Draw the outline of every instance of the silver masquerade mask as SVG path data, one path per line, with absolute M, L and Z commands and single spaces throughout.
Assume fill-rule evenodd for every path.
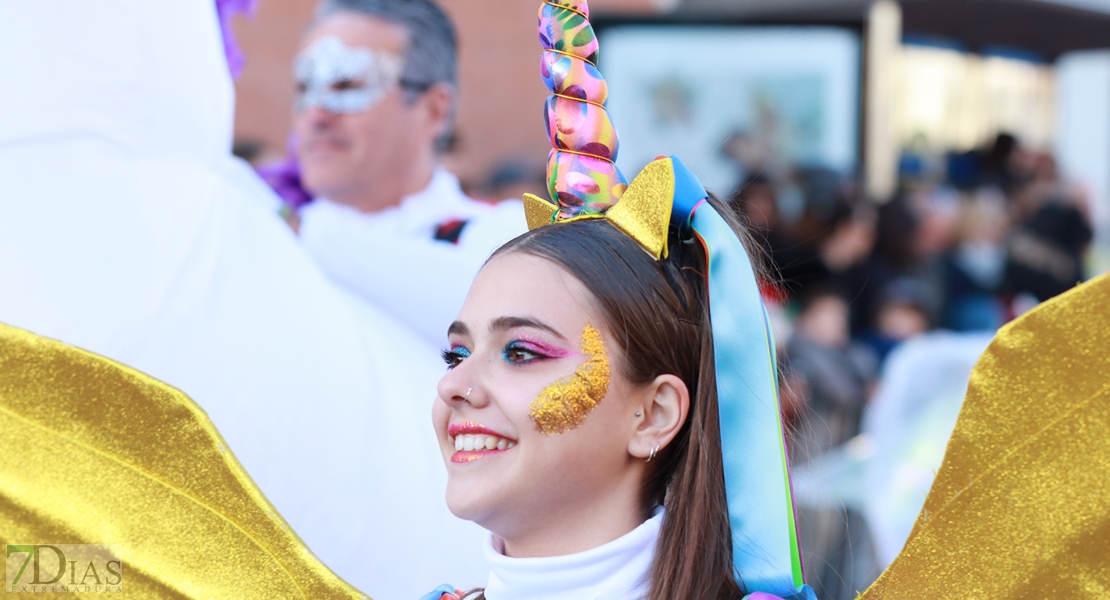
M 400 82 L 403 66 L 403 57 L 390 53 L 364 48 L 347 47 L 338 37 L 330 36 L 320 40 L 297 56 L 295 63 L 295 76 L 300 88 L 296 103 L 297 111 L 313 107 L 320 107 L 332 113 L 355 113 L 367 110 L 376 104 Z

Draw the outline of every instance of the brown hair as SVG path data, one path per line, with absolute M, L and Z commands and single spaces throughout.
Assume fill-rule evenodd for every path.
M 668 258 L 656 261 L 635 242 L 603 219 L 570 222 L 532 230 L 501 247 L 493 256 L 520 252 L 546 259 L 570 272 L 591 292 L 598 311 L 623 352 L 614 362 L 625 377 L 634 384 L 646 384 L 662 374 L 675 374 L 687 384 L 691 398 L 690 412 L 678 435 L 653 462 L 643 489 L 644 518 L 649 518 L 655 506 L 664 503 L 667 509 L 651 570 L 649 600 L 690 599 L 740 599 L 744 594 L 733 568 L 731 534 L 724 483 L 712 335 L 705 278 L 707 263 L 702 245 L 693 239 L 683 239 L 672 225 Z M 736 218 L 721 202 L 712 197 L 709 202 L 728 221 L 747 248 L 753 248 Z

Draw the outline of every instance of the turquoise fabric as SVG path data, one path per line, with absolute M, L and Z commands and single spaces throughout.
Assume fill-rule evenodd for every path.
M 443 594 L 447 593 L 450 594 L 454 594 L 456 588 L 450 585 L 441 585 L 434 590 L 423 596 L 418 600 L 440 600 Z
M 681 227 L 691 227 L 706 247 L 709 258 L 708 279 L 727 499 L 732 529 L 734 565 L 745 589 L 787 597 L 804 591 L 778 397 L 777 371 L 772 332 L 750 259 L 731 227 L 704 199 L 708 195 L 691 172 L 676 157 L 671 157 L 675 175 L 675 193 L 672 218 Z

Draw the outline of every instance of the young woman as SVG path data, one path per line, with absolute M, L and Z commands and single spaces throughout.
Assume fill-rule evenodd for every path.
M 454 514 L 482 525 L 494 534 L 485 551 L 492 570 L 486 593 L 488 600 L 511 598 L 741 598 L 744 587 L 733 575 L 732 545 L 724 483 L 710 323 L 705 288 L 706 260 L 701 248 L 674 237 L 667 260 L 657 262 L 633 240 L 604 220 L 588 220 L 537 229 L 501 248 L 480 273 L 450 334 L 450 347 L 444 354 L 450 370 L 441 382 L 433 419 L 449 470 L 447 503 Z
M 628 184 L 615 166 L 617 137 L 605 107 L 607 87 L 596 67 L 597 46 L 584 0 L 546 0 L 540 9 L 541 73 L 552 94 L 545 107 L 552 152 L 548 164 L 548 191 L 555 204 L 524 195 L 530 231 L 496 251 L 476 278 L 443 352 L 449 371 L 440 383 L 433 418 L 449 473 L 447 500 L 452 512 L 493 532 L 485 551 L 492 572 L 482 595 L 488 600 L 563 598 L 600 599 L 742 598 L 749 591 L 811 597 L 802 582 L 783 454 L 769 331 L 750 262 L 731 214 L 711 198 L 677 158 L 659 158 Z M 459 595 L 447 586 L 427 597 Z M 731 432 L 723 440 L 720 424 L 727 422 Z

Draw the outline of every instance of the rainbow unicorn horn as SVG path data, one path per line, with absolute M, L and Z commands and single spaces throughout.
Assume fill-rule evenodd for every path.
M 607 84 L 597 68 L 598 42 L 588 18 L 587 0 L 546 0 L 539 10 L 539 38 L 544 49 L 541 65 L 541 76 L 552 94 L 546 101 L 544 115 L 548 137 L 553 148 L 547 157 L 548 193 L 558 208 L 532 196 L 533 209 L 528 212 L 545 222 L 578 218 L 598 218 L 621 197 L 627 187 L 626 180 L 614 163 L 618 149 L 618 137 L 605 106 L 608 94 Z M 544 204 L 536 207 L 535 200 Z

